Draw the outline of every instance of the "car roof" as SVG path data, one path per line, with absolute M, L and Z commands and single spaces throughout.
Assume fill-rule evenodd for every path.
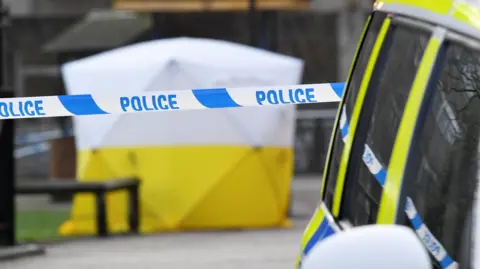
M 400 14 L 409 17 L 411 17 L 450 29 L 467 35 L 474 38 L 480 39 L 480 0 L 383 0 L 375 2 L 374 9 L 392 13 Z

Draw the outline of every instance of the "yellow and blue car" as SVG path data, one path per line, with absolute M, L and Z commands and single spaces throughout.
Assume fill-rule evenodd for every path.
M 430 254 L 434 268 L 451 269 L 457 268 L 462 239 L 480 176 L 480 0 L 386 0 L 375 2 L 373 11 L 368 19 L 353 62 L 339 109 L 326 163 L 321 191 L 321 202 L 304 233 L 296 268 L 301 268 L 302 260 L 324 238 L 352 227 L 370 224 L 397 224 L 409 226 L 416 232 Z

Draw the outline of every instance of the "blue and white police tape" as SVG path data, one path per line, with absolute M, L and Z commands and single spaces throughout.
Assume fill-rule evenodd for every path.
M 49 151 L 50 150 L 50 146 L 48 142 L 40 142 L 42 143 L 37 143 L 32 145 L 19 148 L 15 149 L 14 152 L 14 158 L 19 159 L 30 156 Z
M 32 132 L 25 134 L 16 136 L 15 139 L 15 144 L 18 145 L 24 145 L 42 142 L 54 139 L 56 139 L 73 136 L 73 129 L 69 128 L 70 129 L 63 130 L 59 130 L 59 129 L 44 131 L 36 132 Z
M 12 98 L 0 98 L 0 119 L 30 118 L 71 116 L 117 114 L 146 112 L 155 112 L 183 110 L 196 110 L 222 108 L 252 107 L 294 104 L 339 102 L 343 93 L 344 83 L 327 83 L 319 84 L 260 87 L 232 88 L 198 89 L 174 91 L 147 92 L 142 94 L 128 95 L 85 94 L 77 95 Z
M 423 221 L 416 209 L 414 204 L 411 198 L 407 196 L 405 211 L 411 223 L 417 234 L 420 238 L 431 254 L 439 263 L 442 268 L 447 269 L 454 269 L 458 268 L 458 264 L 449 256 L 445 249 L 442 245 L 434 236 Z
M 405 212 L 413 228 L 429 252 L 438 262 L 443 269 L 455 269 L 459 266 L 451 257 L 441 243 L 438 241 L 425 224 L 417 211 L 411 198 L 407 197 L 405 208 Z M 369 146 L 366 143 L 362 157 L 364 163 L 370 172 L 375 178 L 379 184 L 383 187 L 387 176 L 387 171 L 378 160 Z M 342 139 L 345 143 L 347 141 L 349 133 L 348 121 L 346 115 L 345 109 L 342 107 L 340 122 L 340 131 Z

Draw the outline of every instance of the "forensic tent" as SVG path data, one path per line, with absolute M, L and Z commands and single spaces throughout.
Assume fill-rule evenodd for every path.
M 164 230 L 269 227 L 286 225 L 293 163 L 293 146 L 295 122 L 295 106 L 279 106 L 168 112 L 74 117 L 74 124 L 77 152 L 77 178 L 82 181 L 135 177 L 141 180 L 140 205 L 141 232 L 155 232 Z M 175 38 L 144 42 L 116 49 L 64 64 L 61 70 L 68 94 L 108 93 L 123 94 L 134 94 L 151 91 L 184 90 L 199 88 L 243 86 L 289 85 L 298 83 L 302 77 L 303 62 L 298 59 L 246 46 L 223 41 L 193 38 Z M 94 197 L 86 194 L 75 195 L 71 218 L 61 226 L 60 231 L 63 235 L 95 234 L 95 216 Z M 119 192 L 107 195 L 107 221 L 110 232 L 127 231 L 127 193 Z

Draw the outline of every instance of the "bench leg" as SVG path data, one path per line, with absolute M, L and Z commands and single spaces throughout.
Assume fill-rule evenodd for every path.
M 135 233 L 139 233 L 139 185 L 136 185 L 136 186 L 129 188 L 129 220 L 130 232 Z
M 107 220 L 106 205 L 106 201 L 105 192 L 100 192 L 96 193 L 96 208 L 97 228 L 97 235 L 101 237 L 103 237 L 107 236 Z

